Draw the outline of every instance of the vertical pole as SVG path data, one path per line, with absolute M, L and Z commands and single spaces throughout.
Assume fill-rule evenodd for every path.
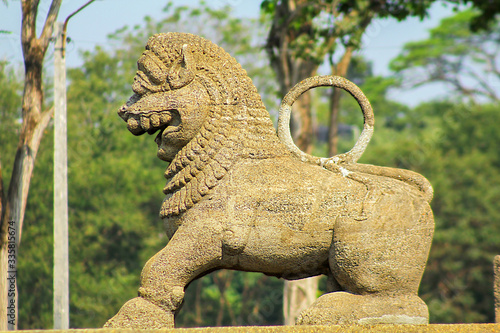
M 294 325 L 301 312 L 311 306 L 315 301 L 317 297 L 318 285 L 320 276 L 316 276 L 298 280 L 288 281 L 286 280 L 284 285 L 283 306 L 284 325 Z
M 494 259 L 494 296 L 495 316 L 495 322 L 500 324 L 500 255 L 496 255 Z
M 54 310 L 54 329 L 69 329 L 69 274 L 68 251 L 68 208 L 67 185 L 67 133 L 66 110 L 66 72 L 63 40 L 65 36 L 63 29 L 63 23 L 57 22 L 55 25 L 55 33 L 56 37 L 54 61 L 54 96 L 55 112 L 54 117 L 55 121 L 54 142 Z

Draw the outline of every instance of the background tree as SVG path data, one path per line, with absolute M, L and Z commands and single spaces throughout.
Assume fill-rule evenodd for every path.
M 0 318 L 6 318 L 7 298 L 7 287 L 6 282 L 7 270 L 7 228 L 9 221 L 14 221 L 16 225 L 17 246 L 20 244 L 27 200 L 31 178 L 41 139 L 52 115 L 52 109 L 45 109 L 42 85 L 43 60 L 48 47 L 54 24 L 61 4 L 61 0 L 52 1 L 39 38 L 36 33 L 36 23 L 39 1 L 35 0 L 21 1 L 22 15 L 21 39 L 24 62 L 24 88 L 22 100 L 22 124 L 19 135 L 19 139 L 7 193 L 4 192 L 3 177 L 0 169 L 0 186 L 2 202 L 0 206 L 0 277 Z M 0 323 L 0 329 L 7 330 L 7 322 L 2 319 Z
M 272 24 L 267 37 L 266 48 L 272 67 L 280 84 L 280 93 L 284 96 L 296 83 L 305 78 L 315 75 L 319 66 L 328 58 L 332 75 L 346 76 L 353 53 L 362 46 L 362 36 L 374 18 L 392 17 L 402 20 L 410 16 L 417 16 L 423 19 L 433 0 L 404 3 L 389 1 L 356 1 L 328 0 L 324 1 L 298 0 L 279 1 L 275 0 L 264 0 L 261 5 L 263 12 L 271 17 Z M 294 114 L 295 140 L 298 147 L 307 152 L 312 151 L 312 132 L 310 104 L 310 98 L 306 93 L 302 101 L 297 101 L 297 106 L 294 110 Z M 339 92 L 333 91 L 331 99 L 331 108 L 329 142 L 329 156 L 336 155 L 336 131 L 340 97 Z
M 416 87 L 431 83 L 444 83 L 455 91 L 455 97 L 461 100 L 496 102 L 500 100 L 500 92 L 497 88 L 500 84 L 500 57 L 499 53 L 500 45 L 500 24 L 492 25 L 489 30 L 482 30 L 475 33 L 470 30 L 470 22 L 477 16 L 477 10 L 468 9 L 453 16 L 442 20 L 439 26 L 430 30 L 430 35 L 428 39 L 409 43 L 405 45 L 401 54 L 391 62 L 390 68 L 400 74 L 406 87 Z
M 0 156 L 0 192 L 1 196 L 0 203 L 0 212 L 3 212 L 2 205 L 7 201 L 5 189 L 9 188 L 9 182 L 1 182 L 2 178 L 9 181 L 11 173 L 16 152 L 16 146 L 21 126 L 18 120 L 21 119 L 21 110 L 22 82 L 18 79 L 20 70 L 15 70 L 5 62 L 0 62 L 0 94 L 0 139 L 1 145 Z M 4 298 L 0 302 L 2 306 L 0 313 L 2 319 L 0 323 L 0 329 L 7 329 L 6 312 L 7 296 L 6 275 L 2 275 L 0 296 Z M 8 223 L 2 224 L 3 232 L 0 234 L 5 245 L 0 253 L 1 257 L 0 262 L 4 268 L 0 273 L 6 273 L 7 253 L 6 235 Z
M 496 1 L 470 0 L 446 0 L 448 2 L 457 6 L 457 7 L 462 5 L 466 7 L 472 7 L 476 9 L 474 16 L 470 19 L 469 25 L 472 31 L 477 32 L 481 30 L 487 30 L 493 25 L 494 25 L 500 11 L 500 3 Z
M 430 158 L 425 165 L 428 169 L 427 173 L 434 185 L 436 193 L 433 206 L 437 216 L 437 228 L 434 245 L 426 274 L 422 286 L 422 294 L 427 299 L 434 322 L 494 322 L 492 259 L 498 252 L 500 229 L 498 225 L 499 212 L 496 203 L 500 199 L 499 154 L 497 149 L 493 148 L 499 137 L 498 131 L 494 129 L 494 123 L 500 119 L 497 104 L 475 106 L 459 105 L 447 109 L 442 107 L 439 110 L 443 122 L 433 156 L 444 156 L 439 160 Z

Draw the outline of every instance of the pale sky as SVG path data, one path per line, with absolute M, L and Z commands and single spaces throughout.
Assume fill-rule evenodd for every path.
M 82 61 L 79 55 L 79 50 L 87 50 L 92 49 L 97 45 L 105 45 L 107 35 L 126 25 L 132 26 L 143 22 L 143 18 L 148 15 L 154 18 L 161 18 L 165 15 L 161 10 L 168 1 L 142 0 L 97 0 L 70 20 L 68 26 L 68 35 L 72 41 L 68 46 L 67 53 L 67 67 L 75 67 L 81 65 Z M 365 34 L 363 50 L 359 51 L 368 59 L 373 62 L 375 74 L 382 75 L 389 75 L 388 64 L 400 51 L 403 45 L 410 41 L 425 39 L 428 35 L 428 29 L 437 25 L 442 18 L 453 15 L 452 8 L 437 1 L 432 8 L 430 17 L 421 22 L 417 19 L 409 19 L 403 22 L 398 22 L 394 20 L 378 20 L 373 22 Z M 20 31 L 21 21 L 20 0 L 8 0 L 8 6 L 0 2 L 0 31 L 12 32 L 8 34 L 0 33 L 0 60 L 7 60 L 14 63 L 22 64 L 22 54 L 20 42 Z M 210 6 L 219 7 L 226 5 L 232 6 L 234 15 L 240 17 L 258 17 L 260 1 L 226 0 L 206 1 Z M 435 96 L 443 91 L 443 87 L 439 89 L 433 88 L 422 89 L 409 92 L 397 92 L 392 94 L 393 98 L 412 105 Z M 71 13 L 88 1 L 86 0 L 65 0 L 62 4 L 58 20 L 63 21 Z M 41 0 L 38 21 L 41 26 L 50 5 L 50 0 Z M 191 5 L 196 6 L 199 0 L 176 0 L 175 4 Z

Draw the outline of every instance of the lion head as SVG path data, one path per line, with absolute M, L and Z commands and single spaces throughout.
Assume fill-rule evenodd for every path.
M 166 196 L 160 212 L 162 218 L 179 215 L 201 200 L 224 176 L 234 163 L 242 159 L 261 159 L 289 155 L 288 151 L 278 139 L 271 120 L 253 83 L 235 59 L 221 48 L 207 40 L 195 35 L 183 33 L 164 33 L 151 36 L 138 62 L 138 70 L 132 87 L 134 94 L 118 113 L 127 123 L 128 129 L 135 135 L 158 133 L 154 139 L 158 146 L 157 157 L 170 163 L 165 173 L 167 183 L 164 189 Z

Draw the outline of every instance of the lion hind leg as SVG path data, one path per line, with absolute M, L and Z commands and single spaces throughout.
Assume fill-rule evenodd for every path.
M 430 248 L 434 229 L 434 221 L 431 209 L 427 203 L 417 203 L 407 198 L 399 197 L 399 201 L 390 206 L 390 202 L 383 202 L 382 208 L 372 214 L 367 220 L 357 221 L 353 218 L 346 217 L 338 220 L 335 228 L 332 246 L 329 255 L 329 264 L 333 274 L 344 290 L 357 294 L 383 294 L 416 295 L 424 271 Z
M 361 222 L 347 216 L 338 220 L 335 226 L 333 243 L 329 255 L 329 263 L 332 275 L 338 283 L 341 291 L 333 292 L 321 296 L 310 308 L 306 309 L 298 319 L 296 324 L 315 324 L 319 325 L 348 324 L 426 324 L 428 320 L 428 309 L 424 302 L 417 295 L 418 287 L 422 276 L 429 250 L 434 226 L 432 212 L 427 204 L 416 205 L 411 209 L 404 209 L 412 205 L 400 199 L 400 206 L 384 209 L 382 214 L 373 214 L 365 220 Z

